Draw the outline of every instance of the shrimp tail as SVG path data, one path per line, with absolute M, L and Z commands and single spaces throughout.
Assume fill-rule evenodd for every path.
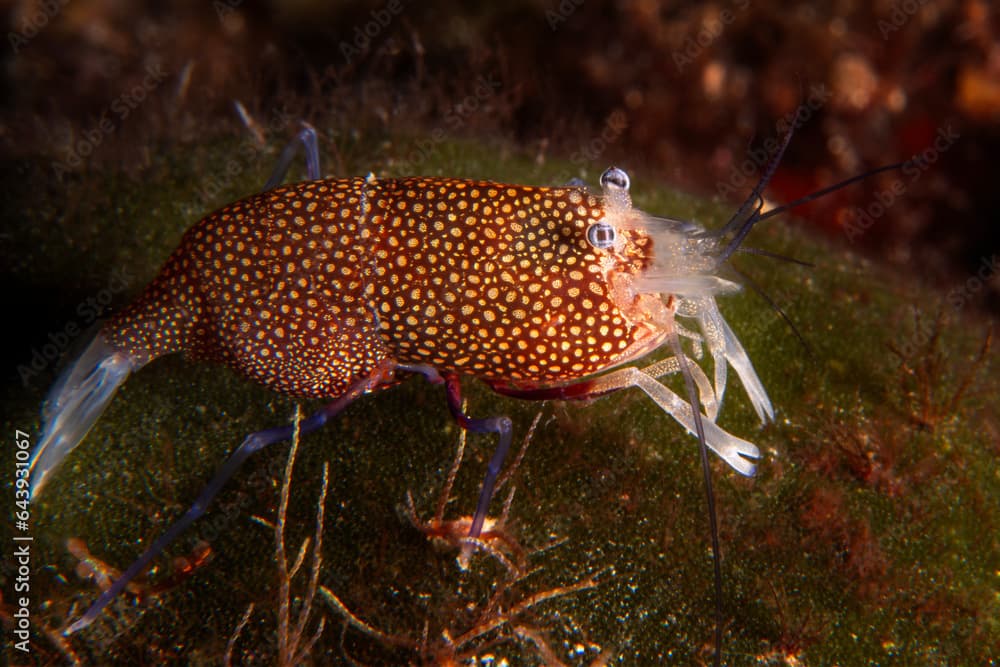
M 76 448 L 109 404 L 115 393 L 131 373 L 142 365 L 135 356 L 115 348 L 99 332 L 80 357 L 65 370 L 48 395 L 42 410 L 42 435 L 30 459 L 30 492 L 32 500 L 37 497 L 56 469 L 71 451 Z

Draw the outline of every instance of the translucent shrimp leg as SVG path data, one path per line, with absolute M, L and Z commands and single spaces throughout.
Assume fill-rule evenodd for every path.
M 43 420 L 45 424 L 41 441 L 33 454 L 31 463 L 32 495 L 37 495 L 58 465 L 80 442 L 107 406 L 117 389 L 131 372 L 149 361 L 114 348 L 99 333 L 82 356 L 67 370 L 51 392 L 44 409 Z M 193 522 L 203 514 L 217 493 L 250 455 L 268 445 L 291 438 L 294 428 L 290 425 L 250 434 L 225 462 L 189 510 L 162 535 L 96 600 L 82 617 L 69 626 L 64 634 L 70 634 L 88 626 L 114 598 Z M 318 429 L 360 395 L 372 390 L 394 371 L 394 363 L 385 359 L 365 377 L 349 387 L 338 399 L 300 424 L 300 432 L 307 433 Z M 305 151 L 309 180 L 320 179 L 320 173 L 316 132 L 306 124 L 293 141 L 283 150 L 276 168 L 263 189 L 271 189 L 284 178 L 300 143 Z
M 489 461 L 470 529 L 469 537 L 476 538 L 480 536 L 487 515 L 497 478 L 512 441 L 512 422 L 507 416 L 503 416 L 475 419 L 468 416 L 461 410 L 461 399 L 459 376 L 451 374 L 445 378 L 449 408 L 456 422 L 465 430 L 476 433 L 497 433 L 499 437 L 497 448 Z
M 537 389 L 523 389 L 496 384 L 491 387 L 501 394 L 529 400 L 561 399 L 568 400 L 583 400 L 634 387 L 641 390 L 694 436 L 698 435 L 694 412 L 690 403 L 657 380 L 659 376 L 686 370 L 698 391 L 691 400 L 706 406 L 705 419 L 701 419 L 705 436 L 705 444 L 738 472 L 746 476 L 754 476 L 756 469 L 755 461 L 760 457 L 759 449 L 753 444 L 727 432 L 713 422 L 718 409 L 717 397 L 703 371 L 686 357 L 684 367 L 675 355 L 644 368 L 628 367 L 619 369 L 594 379 L 557 387 Z
M 445 384 L 447 401 L 451 414 L 460 427 L 470 432 L 479 434 L 496 433 L 499 438 L 497 446 L 488 464 L 471 524 L 468 538 L 479 538 L 488 513 L 489 506 L 503 462 L 511 446 L 513 429 L 511 420 L 506 416 L 479 418 L 469 417 L 462 409 L 461 389 L 459 376 L 455 374 L 440 375 L 436 369 L 428 365 L 398 365 L 397 370 L 422 374 L 430 382 L 436 384 Z
M 756 412 L 762 423 L 774 420 L 774 410 L 770 400 L 744 348 L 720 312 L 714 297 L 703 297 L 695 299 L 680 299 L 678 307 L 677 315 L 697 319 L 713 361 L 715 370 L 715 390 L 720 404 L 726 388 L 726 368 L 730 365 L 735 369 Z
M 44 404 L 42 419 L 43 425 L 39 442 L 32 454 L 30 463 L 31 497 L 36 498 L 62 462 L 80 443 L 110 403 L 118 388 L 125 382 L 129 375 L 150 361 L 149 355 L 118 349 L 108 343 L 100 331 L 81 356 L 69 366 L 51 390 Z M 303 128 L 281 153 L 276 167 L 263 189 L 270 190 L 283 180 L 301 144 L 305 152 L 308 179 L 315 180 L 321 178 L 316 131 L 305 123 Z
M 267 191 L 276 187 L 284 181 L 287 172 L 301 145 L 305 153 L 308 180 L 319 180 L 321 176 L 319 161 L 317 133 L 312 126 L 303 122 L 303 128 L 297 135 L 283 150 L 273 171 L 271 176 L 265 184 L 262 191 Z
M 685 357 L 687 361 L 687 367 L 698 389 L 701 406 L 709 420 L 714 422 L 717 417 L 721 402 L 719 393 L 711 384 L 703 370 L 688 357 Z M 652 377 L 657 378 L 682 371 L 681 361 L 676 355 L 659 361 L 641 369 L 642 372 Z
M 153 560 L 191 524 L 205 513 L 215 496 L 249 456 L 271 444 L 292 438 L 295 430 L 294 423 L 250 434 L 223 464 L 186 513 L 154 541 L 139 558 L 130 565 L 124 572 L 88 609 L 83 616 L 70 625 L 63 633 L 69 635 L 90 625 L 110 602 L 122 592 L 130 581 L 145 570 Z M 306 434 L 319 429 L 361 395 L 372 390 L 391 374 L 394 366 L 387 362 L 368 376 L 356 383 L 341 397 L 299 424 L 299 433 Z
M 588 389 L 595 395 L 635 387 L 643 391 L 662 409 L 693 435 L 699 436 L 693 409 L 690 403 L 642 370 L 634 367 L 626 367 L 590 381 Z M 755 461 L 761 456 L 759 450 L 754 444 L 730 434 L 708 419 L 700 419 L 704 432 L 705 445 L 719 456 L 736 471 L 746 476 L 753 476 L 756 471 Z M 696 366 L 687 363 L 688 370 Z M 697 374 L 691 373 L 692 380 Z

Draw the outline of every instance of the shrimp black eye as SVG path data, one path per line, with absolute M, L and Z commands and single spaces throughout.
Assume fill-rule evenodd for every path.
M 616 239 L 616 231 L 614 227 L 606 223 L 597 223 L 590 226 L 587 231 L 587 238 L 589 243 L 594 247 L 600 249 L 606 249 L 612 247 Z
M 602 188 L 606 189 L 611 188 L 623 190 L 627 191 L 630 186 L 630 181 L 626 172 L 616 167 L 610 167 L 601 176 L 600 181 Z

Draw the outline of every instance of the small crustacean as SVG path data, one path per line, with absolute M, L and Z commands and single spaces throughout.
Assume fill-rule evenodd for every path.
M 714 233 L 687 222 L 650 216 L 632 207 L 626 172 L 612 167 L 602 174 L 600 195 L 579 187 L 539 187 L 447 178 L 320 178 L 315 132 L 307 126 L 287 149 L 263 191 L 217 210 L 191 228 L 156 277 L 136 301 L 112 318 L 53 388 L 43 410 L 43 433 L 31 461 L 32 494 L 36 499 L 62 461 L 79 444 L 126 378 L 155 357 L 175 352 L 222 364 L 282 394 L 333 401 L 300 424 L 302 434 L 318 429 L 358 397 L 417 374 L 444 385 L 454 419 L 467 431 L 499 434 L 469 531 L 471 539 L 481 534 L 498 472 L 512 440 L 511 421 L 504 416 L 474 420 L 461 410 L 460 377 L 477 376 L 499 393 L 524 398 L 585 398 L 636 386 L 739 473 L 753 476 L 759 448 L 715 425 L 732 365 L 762 423 L 773 417 L 772 405 L 745 351 L 717 308 L 715 297 L 739 287 L 716 274 L 756 222 L 777 212 L 761 213 L 760 194 L 778 158 L 731 223 Z M 203 512 L 224 483 L 253 451 L 293 436 L 291 425 L 250 434 L 220 469 L 191 509 L 146 551 L 66 632 L 82 629 L 171 541 Z M 279 186 L 299 145 L 305 146 L 309 181 Z M 682 350 L 680 336 L 708 349 L 712 362 L 712 379 Z M 643 368 L 627 365 L 668 344 L 674 355 Z M 678 371 L 685 375 L 686 399 L 657 379 Z M 683 326 L 678 318 L 693 322 L 698 330 Z

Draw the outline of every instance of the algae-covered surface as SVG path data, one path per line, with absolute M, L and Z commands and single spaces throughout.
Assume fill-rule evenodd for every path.
M 720 307 L 749 353 L 777 409 L 777 423 L 761 428 L 737 379 L 732 378 L 719 422 L 727 430 L 759 444 L 764 456 L 755 479 L 744 479 L 712 459 L 722 543 L 726 665 L 985 665 L 1000 653 L 1000 430 L 996 409 L 1000 369 L 989 344 L 991 324 L 959 298 L 972 283 L 924 288 L 775 219 L 755 229 L 748 244 L 815 264 L 810 268 L 762 256 L 739 256 L 735 263 L 787 312 L 809 347 L 804 346 L 764 300 L 749 291 L 720 298 Z M 634 389 L 590 402 L 524 402 L 497 396 L 473 380 L 464 384 L 470 415 L 510 415 L 518 449 L 535 416 L 541 415 L 519 467 L 493 503 L 496 518 L 511 486 L 516 488 L 506 522 L 463 572 L 455 546 L 427 537 L 460 437 L 441 388 L 416 379 L 357 401 L 325 429 L 302 437 L 290 489 L 285 543 L 290 562 L 309 538 L 302 566 L 291 583 L 292 630 L 308 596 L 323 465 L 330 464 L 318 581 L 301 645 L 323 630 L 302 661 L 306 664 L 699 664 L 711 661 L 714 620 L 711 554 L 696 440 Z M 31 509 L 31 653 L 9 654 L 13 664 L 222 664 L 276 664 L 281 650 L 281 586 L 274 531 L 289 445 L 277 444 L 254 456 L 225 488 L 206 517 L 188 530 L 131 593 L 119 597 L 94 625 L 66 639 L 58 635 L 100 592 L 92 572 L 125 567 L 184 511 L 218 466 L 249 432 L 290 422 L 297 404 L 221 369 L 174 357 L 157 360 L 133 377 Z M 33 355 L 62 331 L 67 348 L 82 343 L 93 304 L 119 308 L 138 293 L 198 215 L 255 190 L 264 180 L 281 144 L 245 151 L 226 138 L 164 157 L 138 177 L 97 170 L 32 190 L 50 165 L 28 161 L 8 166 L 3 181 L 9 246 L 4 259 L 18 278 L 15 299 L 28 312 L 6 382 L 4 428 L 38 437 L 38 409 L 58 368 L 46 360 L 25 376 Z M 398 170 L 551 185 L 577 175 L 595 185 L 601 166 L 585 174 L 558 162 L 540 162 L 500 144 L 424 142 L 418 136 L 323 136 L 327 173 L 405 175 Z M 632 170 L 634 203 L 650 213 L 720 225 L 728 212 L 716 204 L 674 194 Z M 471 513 L 494 438 L 471 434 L 440 534 Z M 6 495 L 12 498 L 13 442 L 9 435 L 3 471 Z M 12 611 L 10 563 L 5 561 L 4 632 Z M 225 172 L 209 190 L 204 175 Z M 236 154 L 237 168 L 226 171 L 226 156 Z M 406 510 L 410 492 L 419 526 Z

